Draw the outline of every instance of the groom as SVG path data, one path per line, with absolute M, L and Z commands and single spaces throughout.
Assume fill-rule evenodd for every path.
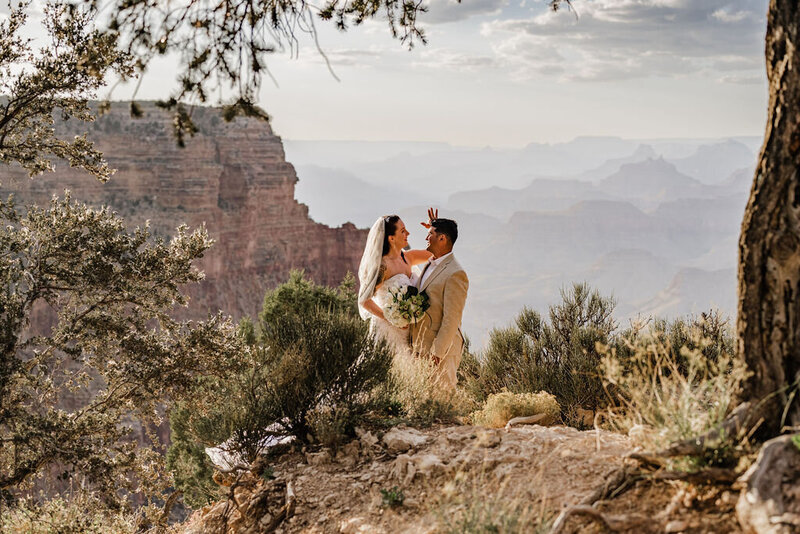
M 458 237 L 458 228 L 455 221 L 437 217 L 438 213 L 430 209 L 431 219 L 427 225 L 429 229 L 426 239 L 428 244 L 427 249 L 433 256 L 423 268 L 417 287 L 428 295 L 430 306 L 423 318 L 411 327 L 411 341 L 414 354 L 432 359 L 437 366 L 439 377 L 443 385 L 452 390 L 456 387 L 457 378 L 456 373 L 461 360 L 464 341 L 460 328 L 468 287 L 467 275 L 452 253 L 453 247 Z

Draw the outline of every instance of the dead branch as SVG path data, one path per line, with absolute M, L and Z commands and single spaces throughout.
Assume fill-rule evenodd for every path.
M 668 448 L 658 452 L 656 456 L 666 457 L 685 456 L 694 456 L 701 455 L 706 449 L 714 447 L 726 440 L 746 434 L 751 429 L 747 426 L 754 419 L 749 401 L 741 404 L 727 417 L 725 421 L 716 428 L 701 436 L 673 444 Z
M 293 516 L 295 508 L 296 498 L 295 492 L 291 481 L 286 484 L 286 500 L 285 504 L 278 513 L 265 528 L 262 532 L 269 533 L 274 532 L 281 523 Z
M 168 523 L 169 517 L 172 509 L 179 496 L 183 495 L 181 490 L 177 490 L 172 492 L 167 499 L 165 503 L 160 517 L 158 521 L 159 528 L 165 527 Z
M 783 515 L 770 518 L 770 521 L 774 524 L 785 524 L 800 527 L 800 514 L 788 513 L 781 514 Z
M 628 517 L 604 515 L 591 506 L 595 503 L 607 498 L 629 483 L 631 479 L 638 477 L 638 473 L 625 466 L 614 471 L 607 479 L 605 483 L 583 499 L 579 504 L 566 508 L 561 512 L 550 530 L 550 534 L 557 534 L 561 532 L 570 517 L 576 515 L 585 515 L 589 516 L 605 525 L 608 529 L 615 530 L 634 527 L 641 523 L 638 515 Z
M 533 424 L 537 423 L 545 418 L 548 415 L 543 413 L 530 416 L 522 416 L 513 418 L 508 421 L 505 427 L 505 431 L 508 432 L 511 428 L 513 426 L 521 424 Z
M 607 498 L 614 493 L 620 488 L 627 484 L 634 474 L 628 467 L 622 467 L 613 472 L 607 479 L 605 483 L 597 488 L 579 503 L 581 505 L 592 505 L 596 502 Z
M 718 468 L 713 467 L 694 472 L 672 471 L 659 471 L 652 474 L 653 478 L 657 480 L 679 480 L 699 484 L 709 484 L 713 483 L 722 484 L 732 484 L 737 480 L 739 475 L 734 469 Z
M 655 455 L 651 453 L 643 453 L 631 453 L 625 457 L 638 462 L 647 468 L 658 469 L 665 467 L 666 463 L 664 458 Z
M 549 533 L 556 534 L 562 532 L 569 518 L 580 515 L 586 516 L 601 523 L 607 529 L 613 531 L 628 530 L 636 528 L 652 521 L 652 518 L 639 514 L 633 514 L 626 516 L 615 516 L 603 514 L 591 506 L 583 505 L 577 505 L 565 509 L 558 517 Z

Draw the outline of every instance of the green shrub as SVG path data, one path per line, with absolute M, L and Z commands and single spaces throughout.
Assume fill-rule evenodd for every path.
M 167 452 L 166 461 L 167 469 L 172 473 L 175 487 L 183 491 L 183 502 L 193 508 L 199 508 L 222 497 L 219 485 L 212 480 L 214 468 L 209 458 L 205 452 L 205 447 L 193 440 L 188 426 L 191 413 L 184 405 L 177 405 L 169 413 L 171 444 Z
M 391 487 L 393 488 L 387 489 L 381 489 L 380 491 L 382 498 L 382 504 L 391 508 L 399 507 L 403 505 L 405 498 L 403 491 L 396 486 Z
M 570 290 L 562 290 L 562 303 L 549 308 L 549 322 L 534 310 L 523 308 L 513 326 L 492 330 L 487 348 L 483 353 L 478 377 L 468 387 L 480 400 L 505 389 L 514 393 L 530 393 L 545 391 L 554 395 L 562 409 L 562 415 L 567 423 L 577 423 L 572 418 L 579 408 L 595 410 L 604 404 L 603 386 L 599 371 L 600 355 L 596 349 L 597 343 L 608 344 L 615 325 L 612 315 L 614 300 L 589 289 L 588 284 L 574 284 Z
M 649 321 L 634 322 L 630 327 L 615 336 L 614 344 L 617 358 L 624 364 L 633 357 L 638 336 L 645 335 L 648 341 L 656 341 L 660 344 L 669 348 L 672 360 L 681 374 L 686 375 L 688 371 L 688 362 L 681 352 L 684 347 L 691 351 L 698 350 L 706 360 L 714 362 L 735 353 L 735 338 L 728 321 L 721 316 L 718 311 L 711 310 L 698 316 L 680 317 L 670 321 L 662 318 L 655 318 Z
M 300 318 L 307 314 L 316 310 L 322 310 L 330 312 L 340 312 L 353 317 L 359 317 L 354 279 L 349 272 L 338 288 L 332 288 L 316 284 L 312 281 L 304 277 L 303 271 L 296 270 L 291 272 L 287 281 L 274 289 L 266 292 L 258 323 L 258 332 L 253 331 L 252 336 L 257 335 L 259 341 L 263 343 L 282 339 L 280 330 L 280 325 L 295 318 Z M 290 337 L 289 342 L 294 342 Z
M 357 315 L 352 284 L 348 278 L 342 287 L 335 289 L 319 286 L 294 271 L 288 282 L 267 293 L 257 329 L 248 319 L 241 322 L 239 334 L 245 346 L 237 372 L 223 379 L 206 378 L 201 385 L 202 391 L 193 402 L 182 404 L 175 413 L 179 430 L 170 452 L 175 454 L 174 474 L 179 488 L 191 494 L 194 503 L 213 496 L 208 490 L 208 472 L 203 466 L 206 457 L 195 455 L 200 449 L 225 443 L 226 448 L 246 462 L 251 462 L 264 451 L 266 440 L 293 437 L 303 442 L 322 442 L 331 445 L 352 432 L 360 418 L 379 401 L 379 393 L 384 391 L 392 359 L 390 349 L 369 332 L 368 324 Z
M 560 413 L 560 408 L 554 396 L 546 392 L 532 393 L 513 393 L 504 391 L 500 393 L 490 395 L 482 409 L 473 413 L 472 418 L 474 424 L 496 428 L 504 426 L 510 419 L 515 417 L 542 414 L 547 415 L 540 424 L 551 424 L 558 420 Z
M 108 208 L 95 208 L 73 201 L 67 194 L 61 199 L 54 197 L 46 207 L 31 206 L 21 211 L 11 202 L 0 201 L 0 342 L 0 516 L 5 513 L 4 506 L 25 495 L 51 496 L 95 492 L 108 507 L 117 509 L 130 505 L 137 497 L 156 498 L 170 486 L 154 430 L 161 422 L 163 404 L 194 397 L 197 377 L 229 373 L 229 363 L 241 350 L 233 324 L 221 313 L 204 321 L 178 321 L 170 316 L 188 300 L 182 288 L 203 278 L 192 262 L 201 258 L 212 244 L 204 228 L 191 232 L 180 226 L 170 241 L 151 235 L 148 226 L 128 231 L 124 221 Z M 140 444 L 139 437 L 148 437 L 154 446 Z

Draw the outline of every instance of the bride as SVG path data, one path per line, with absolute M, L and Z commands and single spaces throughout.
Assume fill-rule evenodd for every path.
M 406 285 L 414 285 L 412 278 L 412 266 L 424 263 L 433 256 L 426 250 L 404 250 L 408 245 L 408 232 L 402 220 L 396 215 L 382 216 L 375 222 L 370 230 L 362 259 L 359 268 L 359 277 L 360 287 L 358 299 L 359 309 L 362 319 L 371 319 L 371 329 L 390 343 L 397 353 L 408 352 L 408 330 L 395 327 L 386 320 L 383 310 L 389 299 L 389 289 Z

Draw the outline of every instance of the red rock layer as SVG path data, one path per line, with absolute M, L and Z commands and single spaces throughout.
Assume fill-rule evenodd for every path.
M 307 207 L 293 198 L 297 177 L 293 166 L 286 161 L 281 139 L 273 133 L 267 121 L 240 117 L 229 123 L 222 121 L 220 109 L 196 108 L 192 115 L 200 131 L 186 141 L 186 148 L 179 148 L 172 134 L 170 114 L 149 103 L 142 104 L 143 116 L 132 120 L 126 104 L 117 103 L 93 124 L 56 124 L 59 131 L 79 134 L 86 132 L 118 172 L 105 184 L 59 161 L 55 172 L 29 179 L 19 167 L 0 166 L 0 183 L 4 196 L 10 191 L 16 192 L 18 203 L 46 204 L 53 194 L 63 195 L 64 189 L 71 189 L 74 198 L 95 205 L 111 205 L 132 227 L 149 220 L 154 234 L 170 237 L 181 223 L 195 229 L 204 223 L 216 243 L 198 265 L 207 275 L 201 286 L 188 289 L 192 299 L 187 316 L 200 319 L 220 309 L 236 317 L 258 313 L 265 290 L 285 281 L 291 269 L 302 269 L 319 284 L 337 285 L 348 271 L 356 272 L 366 233 L 349 223 L 333 229 L 310 220 Z

